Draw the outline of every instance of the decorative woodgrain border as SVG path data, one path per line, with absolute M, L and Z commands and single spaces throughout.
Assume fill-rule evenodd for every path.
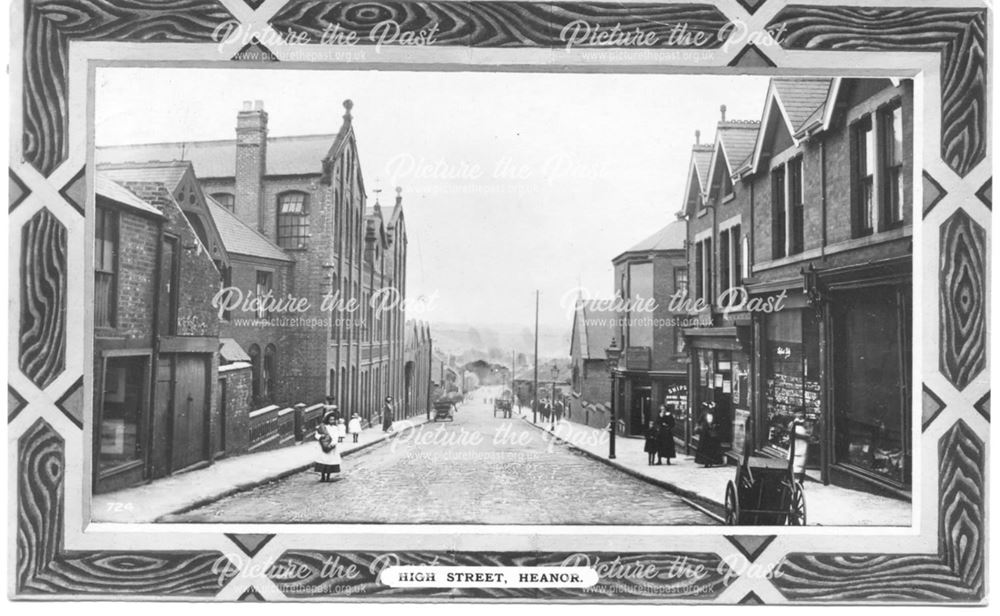
M 754 584 L 721 565 L 721 572 L 696 596 L 663 577 L 644 590 L 602 579 L 613 589 L 599 594 L 576 591 L 451 591 L 444 596 L 471 599 L 782 601 L 980 601 L 984 597 L 986 437 L 972 426 L 988 418 L 989 393 L 971 387 L 987 366 L 986 317 L 989 231 L 972 208 L 990 207 L 988 178 L 976 192 L 979 197 L 966 204 L 954 196 L 956 183 L 973 176 L 987 157 L 987 11 L 979 8 L 788 5 L 773 13 L 767 24 L 786 23 L 786 34 L 779 44 L 788 51 L 936 51 L 940 57 L 940 160 L 958 179 L 939 176 L 931 181 L 940 189 L 924 220 L 937 226 L 938 358 L 943 384 L 934 383 L 936 406 L 924 425 L 925 432 L 942 429 L 936 453 L 938 455 L 938 552 L 918 555 L 789 553 L 781 561 L 781 576 Z M 41 207 L 9 232 L 18 257 L 17 276 L 20 301 L 10 317 L 18 344 L 7 421 L 22 431 L 10 434 L 17 455 L 15 595 L 20 597 L 146 595 L 147 597 L 223 597 L 228 589 L 238 594 L 232 598 L 262 598 L 242 579 L 251 561 L 304 565 L 314 579 L 317 566 L 331 556 L 369 571 L 383 553 L 280 548 L 272 536 L 234 535 L 229 538 L 251 558 L 235 563 L 218 550 L 66 550 L 65 539 L 66 439 L 83 439 L 80 424 L 72 421 L 66 430 L 45 419 L 65 416 L 45 389 L 67 376 L 75 384 L 82 375 L 67 373 L 67 224 L 64 210 L 78 215 L 65 190 L 69 186 L 49 185 L 45 200 L 60 194 L 70 207 Z M 69 47 L 72 41 L 208 42 L 215 28 L 239 12 L 214 0 L 22 0 L 21 157 L 30 168 L 12 170 L 11 212 L 24 207 L 39 181 L 25 174 L 32 169 L 50 179 L 69 156 Z M 668 2 L 624 5 L 618 3 L 454 1 L 327 2 L 321 0 L 295 0 L 276 12 L 268 21 L 274 27 L 321 31 L 328 22 L 365 32 L 376 19 L 394 17 L 406 27 L 419 29 L 421 24 L 441 24 L 440 44 L 453 47 L 547 49 L 560 46 L 558 31 L 578 16 L 600 24 L 638 25 L 656 31 L 665 22 L 687 21 L 692 27 L 709 31 L 735 19 L 754 20 L 782 0 L 739 0 L 746 13 L 725 12 L 707 4 Z M 393 553 L 402 562 L 439 561 L 465 564 L 555 564 L 567 555 L 553 552 L 412 552 Z M 720 572 L 721 550 L 630 553 L 625 560 L 664 564 L 683 557 Z M 746 563 L 782 547 L 773 537 L 728 538 Z M 374 578 L 364 577 L 361 597 L 431 599 L 426 592 L 386 588 Z M 258 0 L 245 0 L 247 8 L 264 8 Z M 277 596 L 302 597 L 293 590 Z

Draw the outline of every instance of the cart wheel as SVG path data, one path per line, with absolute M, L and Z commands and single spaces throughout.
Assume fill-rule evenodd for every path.
M 788 517 L 788 525 L 795 526 L 802 526 L 806 525 L 806 505 L 805 501 L 804 490 L 800 482 L 793 482 L 790 506 L 790 511 Z
M 740 510 L 738 497 L 735 485 L 732 481 L 728 481 L 725 496 L 725 524 L 734 526 L 739 524 L 740 518 Z

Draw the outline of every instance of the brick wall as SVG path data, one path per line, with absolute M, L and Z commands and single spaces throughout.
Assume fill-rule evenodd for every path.
M 237 455 L 246 452 L 249 444 L 249 412 L 253 409 L 251 397 L 252 387 L 251 383 L 252 379 L 250 366 L 227 370 L 219 373 L 220 388 L 224 381 L 226 392 L 224 412 L 225 416 L 225 443 L 227 455 Z
M 155 291 L 158 226 L 153 220 L 133 214 L 126 210 L 119 210 L 119 240 L 117 320 L 113 335 L 133 340 L 141 340 L 151 343 L 155 302 Z

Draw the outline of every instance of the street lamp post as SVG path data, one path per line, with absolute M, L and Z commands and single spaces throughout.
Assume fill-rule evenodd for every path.
M 616 378 L 618 363 L 622 353 L 622 349 L 618 347 L 616 341 L 613 336 L 610 346 L 606 350 L 606 355 L 609 372 L 611 379 L 611 420 L 609 424 L 609 450 L 608 459 L 616 459 L 615 441 L 616 435 L 617 411 Z

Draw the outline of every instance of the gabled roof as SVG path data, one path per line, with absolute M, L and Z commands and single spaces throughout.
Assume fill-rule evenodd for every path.
M 785 128 L 796 145 L 818 124 L 821 128 L 825 128 L 829 121 L 828 109 L 832 109 L 832 98 L 836 93 L 839 80 L 827 78 L 776 78 L 771 80 L 765 100 L 760 130 L 754 144 L 752 155 L 747 161 L 736 169 L 736 173 L 753 173 L 758 169 L 766 141 L 774 132 L 776 127 L 771 124 L 776 121 L 783 122 Z
M 685 220 L 675 220 L 622 253 L 612 261 L 617 261 L 632 253 L 645 253 L 657 251 L 679 250 L 683 249 L 687 234 L 687 224 Z
M 803 128 L 808 120 L 818 112 L 821 114 L 826 103 L 830 92 L 832 80 L 828 78 L 812 79 L 774 78 L 772 83 L 775 94 L 779 99 L 783 110 L 791 128 L 790 133 L 795 134 Z
M 159 218 L 164 218 L 163 212 L 157 207 L 143 200 L 123 186 L 110 179 L 100 170 L 98 170 L 95 179 L 95 188 L 96 194 L 100 196 L 142 212 L 148 214 L 153 215 Z
M 613 300 L 577 300 L 573 326 L 573 339 L 579 346 L 581 356 L 586 359 L 606 359 L 606 350 L 610 345 L 616 331 L 617 311 L 608 307 L 613 305 Z
M 210 213 L 218 230 L 225 249 L 227 253 L 290 262 L 294 261 L 291 257 L 269 239 L 244 223 L 234 214 L 211 197 L 206 195 L 206 202 Z
M 697 203 L 701 205 L 707 185 L 712 155 L 714 148 L 713 144 L 694 144 L 692 148 L 682 210 L 680 215 L 685 214 L 691 214 L 690 208 L 693 198 L 697 196 Z
M 236 143 L 235 139 L 220 140 L 158 143 L 100 147 L 96 149 L 95 158 L 96 163 L 141 163 L 155 161 L 189 161 L 193 164 L 196 175 L 201 179 L 216 178 L 230 178 L 235 176 L 235 159 Z M 331 145 L 338 138 L 339 133 L 295 136 L 269 137 L 267 141 L 266 175 L 308 175 L 321 173 L 323 160 L 331 150 Z

